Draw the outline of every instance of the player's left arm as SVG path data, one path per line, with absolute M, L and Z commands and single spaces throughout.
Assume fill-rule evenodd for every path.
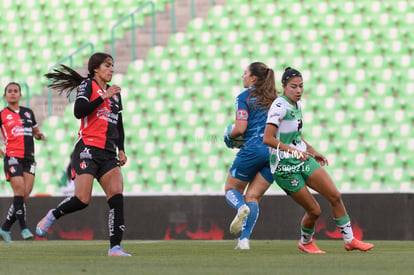
M 321 165 L 329 165 L 327 158 L 323 155 L 318 152 L 308 143 L 307 143 L 303 137 L 301 137 L 302 141 L 306 144 L 307 148 L 307 152 L 308 152 L 313 155 L 314 159 Z
M 120 112 L 118 116 L 118 122 L 117 126 L 119 135 L 118 142 L 117 147 L 118 145 L 118 155 L 119 163 L 122 167 L 127 162 L 127 158 L 125 152 L 125 147 L 124 143 L 125 139 L 125 133 L 123 123 L 122 112 Z

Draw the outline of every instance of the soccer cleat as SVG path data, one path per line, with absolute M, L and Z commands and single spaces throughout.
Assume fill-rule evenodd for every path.
M 0 234 L 1 240 L 2 238 L 5 242 L 9 243 L 12 243 L 11 235 L 9 231 L 4 231 L 1 227 L 0 230 Z
M 349 243 L 345 243 L 345 248 L 347 251 L 358 250 L 363 251 L 367 251 L 374 247 L 374 245 L 369 243 L 366 243 L 356 239 L 357 238 L 353 238 L 353 240 Z
M 130 256 L 132 255 L 127 253 L 118 245 L 117 245 L 113 247 L 108 250 L 108 256 Z
M 310 254 L 325 254 L 325 252 L 319 249 L 313 241 L 308 244 L 303 244 L 300 240 L 299 243 L 298 248 L 303 251 Z
M 230 229 L 229 230 L 231 234 L 236 234 L 240 232 L 242 228 L 243 223 L 246 218 L 249 214 L 250 212 L 250 208 L 246 205 L 242 205 L 238 210 L 237 214 L 230 225 Z
M 30 240 L 34 238 L 34 236 L 30 231 L 28 228 L 26 228 L 21 231 L 21 235 L 24 240 Z
M 50 227 L 52 226 L 56 219 L 52 213 L 54 209 L 50 209 L 46 216 L 42 218 L 37 225 L 36 230 L 36 234 L 41 237 L 45 236 L 47 233 Z
M 245 238 L 241 239 L 239 239 L 238 242 L 237 246 L 234 248 L 237 250 L 250 250 L 249 239 Z

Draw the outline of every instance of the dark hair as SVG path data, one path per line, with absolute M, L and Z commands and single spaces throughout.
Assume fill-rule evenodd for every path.
M 58 91 L 60 94 L 65 92 L 67 97 L 69 97 L 73 89 L 77 88 L 82 82 L 84 80 L 88 78 L 93 78 L 95 73 L 94 70 L 98 68 L 107 58 L 113 59 L 112 56 L 106 53 L 99 52 L 94 54 L 89 58 L 88 65 L 88 71 L 89 73 L 87 77 L 83 77 L 77 72 L 69 67 L 65 65 L 61 64 L 59 69 L 55 68 L 52 72 L 45 74 L 45 77 L 52 82 L 47 86 Z
M 4 95 L 6 95 L 7 88 L 11 85 L 15 85 L 18 86 L 19 91 L 21 94 L 21 87 L 19 83 L 15 82 L 9 82 L 5 87 L 4 91 Z
M 289 67 L 287 67 L 284 72 L 282 76 L 282 77 L 281 81 L 283 85 L 286 85 L 288 82 L 288 80 L 294 77 L 301 77 L 302 79 L 302 74 L 297 70 L 293 68 Z
M 257 81 L 254 83 L 255 89 L 251 91 L 248 100 L 252 97 L 256 97 L 257 99 L 255 103 L 266 108 L 268 110 L 273 102 L 277 97 L 277 93 L 274 74 L 273 70 L 263 63 L 261 62 L 254 62 L 249 65 L 250 72 L 252 76 L 253 75 L 257 77 Z

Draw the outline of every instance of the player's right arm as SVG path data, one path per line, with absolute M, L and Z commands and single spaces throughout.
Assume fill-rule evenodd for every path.
M 79 86 L 77 92 L 77 94 L 74 106 L 74 114 L 77 119 L 79 119 L 87 116 L 93 112 L 104 100 L 101 96 L 98 97 L 94 100 L 90 102 L 90 98 L 92 93 L 92 84 L 91 80 L 87 79 L 86 78 Z

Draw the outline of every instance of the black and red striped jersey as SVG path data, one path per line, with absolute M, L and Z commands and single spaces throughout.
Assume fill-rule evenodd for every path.
M 34 149 L 33 132 L 33 128 L 38 126 L 33 112 L 32 110 L 26 107 L 20 106 L 18 111 L 14 111 L 8 107 L 4 108 L 0 113 L 1 120 L 0 124 L 6 148 L 6 155 L 10 157 L 14 157 L 30 159 L 34 159 Z
M 93 146 L 110 151 L 116 151 L 119 137 L 118 124 L 119 115 L 122 111 L 122 103 L 120 94 L 116 94 L 112 97 L 105 100 L 91 113 L 85 117 L 81 118 L 81 123 L 78 135 L 78 140 L 82 139 L 85 145 Z M 87 78 L 83 81 L 78 88 L 75 104 L 75 108 L 78 101 L 81 100 L 93 101 L 105 93 L 95 80 Z

